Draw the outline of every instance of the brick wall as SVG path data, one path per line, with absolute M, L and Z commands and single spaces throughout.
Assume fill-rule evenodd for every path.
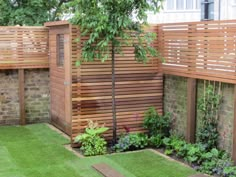
M 25 70 L 25 100 L 26 122 L 28 123 L 49 122 L 49 105 L 50 101 L 49 90 L 49 71 L 45 69 L 36 69 L 32 70 Z M 18 88 L 19 90 L 18 81 L 18 70 L 1 70 L 0 73 L 0 125 L 6 125 L 19 124 L 19 96 Z
M 17 124 L 19 121 L 19 107 L 18 88 L 18 75 L 17 71 L 13 70 L 8 70 L 4 71 L 0 71 L 0 123 L 1 125 L 8 124 Z
M 186 132 L 187 106 L 187 79 L 183 77 L 173 76 L 169 75 L 165 75 L 164 82 L 164 108 L 165 112 L 171 112 L 173 119 L 173 124 L 172 126 L 175 133 L 182 136 L 186 136 Z M 232 144 L 233 122 L 233 117 L 234 111 L 233 109 L 234 87 L 232 84 L 228 84 L 222 83 L 221 91 L 223 98 L 219 111 L 219 118 L 218 129 L 220 134 L 219 143 L 219 147 L 225 150 L 230 153 L 232 152 Z M 204 81 L 198 79 L 197 94 L 198 100 L 204 92 Z M 199 113 L 197 113 L 197 123 L 199 126 Z M 220 83 L 215 82 L 216 86 Z
M 166 112 L 170 112 L 172 116 L 173 122 L 172 127 L 174 132 L 180 136 L 185 136 L 186 128 L 187 102 L 187 79 L 185 78 L 175 76 L 165 75 L 164 78 L 164 111 Z

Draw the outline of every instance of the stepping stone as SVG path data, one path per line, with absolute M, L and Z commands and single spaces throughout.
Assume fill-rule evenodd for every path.
M 191 177 L 211 177 L 203 174 L 195 174 L 197 175 L 188 176 Z
M 101 164 L 96 164 L 92 166 L 92 167 L 100 173 L 105 177 L 125 177 L 122 175 L 117 171 L 108 165 L 104 163 L 99 163 Z

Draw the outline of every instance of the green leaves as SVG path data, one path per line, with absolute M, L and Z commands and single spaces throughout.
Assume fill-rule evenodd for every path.
M 117 144 L 113 147 L 117 152 L 121 152 L 125 151 L 132 150 L 142 149 L 148 146 L 148 136 L 142 133 L 132 133 L 130 134 L 126 134 L 120 137 Z
M 97 128 L 92 129 L 90 128 L 86 128 L 86 130 L 85 130 L 87 134 L 92 136 L 95 135 L 99 135 L 107 131 L 109 128 L 105 127 L 99 127 Z
M 122 46 L 129 46 L 134 47 L 135 55 L 135 59 L 139 62 L 147 62 L 150 56 L 157 56 L 156 49 L 151 46 L 151 44 L 155 37 L 154 33 L 144 33 L 143 28 L 147 23 L 147 11 L 158 12 L 162 6 L 162 2 L 165 0 L 120 0 L 89 0 L 91 1 L 83 0 L 73 0 L 71 4 L 70 4 L 73 9 L 75 9 L 75 13 L 71 21 L 72 23 L 80 26 L 82 36 L 88 36 L 89 38 L 83 44 L 82 53 L 82 57 L 79 61 L 94 61 L 95 59 L 99 59 L 103 62 L 107 60 L 109 55 L 111 52 L 110 44 L 114 44 L 115 46 L 117 54 L 122 52 Z M 126 42 L 131 41 L 133 42 Z
M 98 123 L 94 122 L 90 120 L 89 122 L 88 120 L 88 126 L 85 130 L 85 133 L 80 134 L 77 136 L 76 137 L 74 141 L 76 143 L 80 143 L 82 144 L 81 149 L 83 151 L 84 155 L 88 156 L 97 155 L 101 155 L 106 153 L 106 143 L 105 139 L 100 136 L 102 134 L 108 130 L 108 128 L 103 126 L 99 126 Z
M 29 0 L 31 1 L 17 0 L 13 1 L 9 0 L 0 0 L 0 10 L 1 14 L 0 21 L 0 25 L 4 26 L 11 25 L 29 25 L 34 26 L 43 25 L 44 22 L 49 21 L 57 20 L 65 14 L 62 14 L 68 11 L 68 8 L 65 6 L 68 1 L 64 0 Z
M 170 114 L 168 113 L 167 113 L 164 115 L 163 116 L 158 114 L 155 107 L 151 107 L 145 112 L 144 119 L 144 128 L 148 129 L 150 135 L 153 136 L 159 135 L 163 137 L 168 136 L 169 136 L 169 134 L 171 122 Z
M 200 111 L 201 119 L 200 126 L 197 132 L 197 141 L 205 145 L 207 149 L 211 149 L 217 147 L 217 145 L 219 134 L 217 129 L 218 117 L 218 110 L 221 102 L 222 96 L 216 93 L 214 88 L 212 85 L 208 85 L 205 91 L 204 97 L 203 95 L 198 102 L 198 110 Z

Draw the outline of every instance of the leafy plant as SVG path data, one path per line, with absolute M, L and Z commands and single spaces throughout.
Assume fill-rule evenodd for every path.
M 163 139 L 163 144 L 165 145 L 165 149 L 166 148 L 164 153 L 167 155 L 170 155 L 174 153 L 174 150 L 172 145 L 171 142 L 172 141 L 171 138 L 166 137 L 166 138 Z
M 193 144 L 185 142 L 182 138 L 176 136 L 172 136 L 164 138 L 162 141 L 165 149 L 165 154 L 168 155 L 177 155 L 177 156 L 182 158 L 198 171 L 212 175 L 216 175 L 220 177 L 235 177 L 236 175 L 236 168 L 231 160 L 229 155 L 224 151 L 219 150 L 216 148 L 208 149 L 202 144 L 201 143 Z
M 223 153 L 222 157 L 217 160 L 217 163 L 213 170 L 213 173 L 218 175 L 221 176 L 228 177 L 234 175 L 236 176 L 236 167 L 233 167 L 233 163 L 231 159 L 228 154 L 224 153 Z
M 203 144 L 189 144 L 187 151 L 187 153 L 185 159 L 185 160 L 191 164 L 196 163 L 196 164 L 200 164 L 201 162 L 201 158 L 202 160 L 201 156 L 203 152 L 204 154 L 205 150 L 204 146 L 201 145 Z
M 205 145 L 207 149 L 211 149 L 217 147 L 218 140 L 219 134 L 217 128 L 218 112 L 219 106 L 221 102 L 221 95 L 215 93 L 214 88 L 212 85 L 208 85 L 206 89 L 206 94 L 199 100 L 198 105 L 198 110 L 200 111 L 201 119 L 200 118 L 201 122 L 198 132 L 197 130 L 197 141 Z
M 131 133 L 133 134 L 128 134 L 122 135 L 118 141 L 118 143 L 113 147 L 117 152 L 121 152 L 131 150 L 143 149 L 144 148 L 148 145 L 148 138 L 146 134 L 140 133 Z
M 149 139 L 149 144 L 151 147 L 160 148 L 158 147 L 162 146 L 163 142 L 161 135 L 157 135 L 155 136 L 151 136 Z
M 223 167 L 223 171 L 222 176 L 225 177 L 235 177 L 236 175 L 236 166 L 228 166 L 224 168 Z
M 107 143 L 104 138 L 101 137 L 101 133 L 102 134 L 108 130 L 108 128 L 103 126 L 99 126 L 98 123 L 96 123 L 90 120 L 89 122 L 88 120 L 88 126 L 85 130 L 85 133 L 81 134 L 78 135 L 75 139 L 75 143 L 81 143 L 82 145 L 80 149 L 81 149 L 85 156 L 101 155 L 106 153 L 107 152 L 107 148 L 106 147 Z
M 168 137 L 170 133 L 169 134 L 170 130 L 171 122 L 170 113 L 168 113 L 162 116 L 163 115 L 159 115 L 155 108 L 156 107 L 151 107 L 145 112 L 144 119 L 144 128 L 148 129 L 149 133 L 151 136 L 155 136 L 159 135 L 163 137 Z

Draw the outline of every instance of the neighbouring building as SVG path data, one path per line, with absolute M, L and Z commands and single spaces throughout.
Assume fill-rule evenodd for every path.
M 236 0 L 165 0 L 163 8 L 160 13 L 156 14 L 154 14 L 150 13 L 148 20 L 151 23 L 162 23 L 183 22 L 188 22 L 206 20 L 225 20 L 236 19 Z

